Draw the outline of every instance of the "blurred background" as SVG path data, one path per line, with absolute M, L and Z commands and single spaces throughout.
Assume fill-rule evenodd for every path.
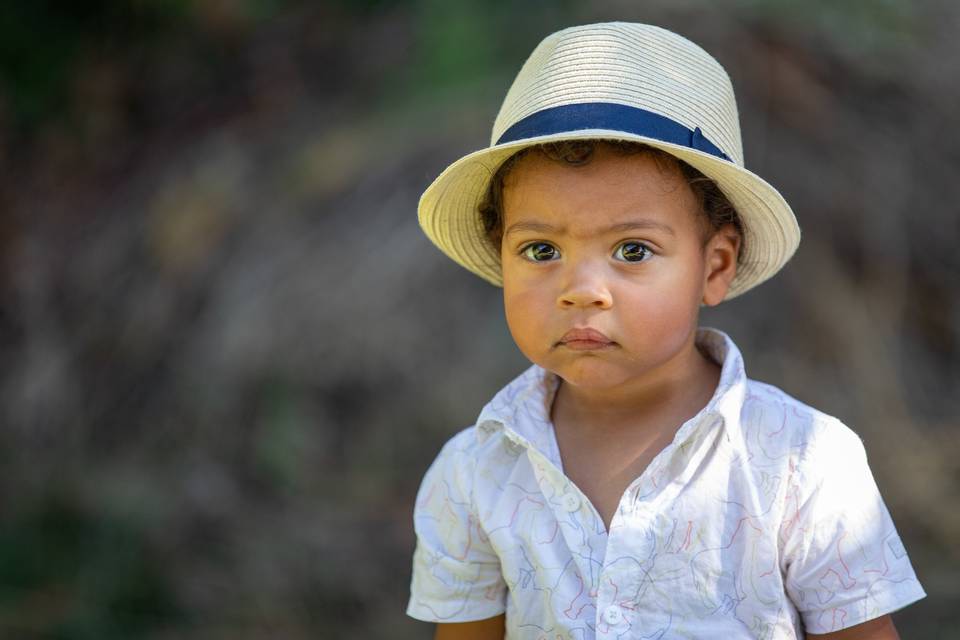
M 777 186 L 792 204 L 805 235 L 798 254 L 781 274 L 765 285 L 704 315 L 703 323 L 728 331 L 744 352 L 748 372 L 843 420 L 863 437 L 874 473 L 929 597 L 894 616 L 904 638 L 945 638 L 960 626 L 960 308 L 958 304 L 960 169 L 960 4 L 946 0 L 557 1 L 449 0 L 376 1 L 190 0 L 64 3 L 37 0 L 0 6 L 0 637 L 72 639 L 429 638 L 433 627 L 405 618 L 413 546 L 412 503 L 422 475 L 446 438 L 472 422 L 487 398 L 526 366 L 506 333 L 498 291 L 446 259 L 421 235 L 414 214 L 419 193 L 448 162 L 486 144 L 499 103 L 524 58 L 544 35 L 571 24 L 614 19 L 657 23 L 697 41 L 726 65 L 737 91 L 748 166 Z

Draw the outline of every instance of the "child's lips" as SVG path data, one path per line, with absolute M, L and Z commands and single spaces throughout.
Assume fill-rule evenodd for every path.
M 594 350 L 612 347 L 615 343 L 602 333 L 592 328 L 576 328 L 570 330 L 560 339 L 559 344 L 573 350 Z

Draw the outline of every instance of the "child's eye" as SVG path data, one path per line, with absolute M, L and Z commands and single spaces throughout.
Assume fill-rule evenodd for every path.
M 521 250 L 521 255 L 529 260 L 537 262 L 554 260 L 559 258 L 559 251 L 553 246 L 547 243 L 540 242 L 536 242 L 528 245 Z
M 628 241 L 618 246 L 614 254 L 616 259 L 628 262 L 641 262 L 648 258 L 652 252 L 646 245 L 638 242 Z

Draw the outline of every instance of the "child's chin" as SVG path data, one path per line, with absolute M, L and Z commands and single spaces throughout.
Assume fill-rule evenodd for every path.
M 585 357 L 563 366 L 558 367 L 552 371 L 569 384 L 584 389 L 605 389 L 618 386 L 630 380 L 633 376 L 630 372 L 625 370 L 620 366 L 596 357 Z

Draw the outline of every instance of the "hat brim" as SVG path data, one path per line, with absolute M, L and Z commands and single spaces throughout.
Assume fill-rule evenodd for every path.
M 732 299 L 773 276 L 792 257 L 800 241 L 800 229 L 789 205 L 776 189 L 757 175 L 734 163 L 701 151 L 639 135 L 603 129 L 588 129 L 519 140 L 483 149 L 464 156 L 447 167 L 422 194 L 418 208 L 419 222 L 426 235 L 451 259 L 497 287 L 503 284 L 499 250 L 487 238 L 478 208 L 486 194 L 490 180 L 503 162 L 521 149 L 538 144 L 576 139 L 607 139 L 639 142 L 665 151 L 683 160 L 716 182 L 738 212 L 745 233 L 736 275 L 729 288 L 724 300 Z

